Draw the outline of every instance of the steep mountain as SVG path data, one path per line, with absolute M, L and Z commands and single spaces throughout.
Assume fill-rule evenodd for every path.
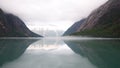
M 41 36 L 36 34 L 29 30 L 21 19 L 16 16 L 11 14 L 5 13 L 0 9 L 0 37 L 41 37 Z
M 68 29 L 66 32 L 65 30 L 65 34 L 64 32 L 63 36 L 71 34 L 77 31 L 77 28 L 78 30 L 81 25 L 86 19 L 83 19 L 75 23 L 69 28 Z
M 111 0 L 107 1 L 104 5 L 101 6 L 90 14 L 86 20 L 85 23 L 83 23 L 77 31 L 79 32 L 75 33 L 73 34 L 75 35 L 83 35 L 92 36 L 107 37 L 120 37 L 120 29 L 119 31 L 120 27 L 120 0 Z

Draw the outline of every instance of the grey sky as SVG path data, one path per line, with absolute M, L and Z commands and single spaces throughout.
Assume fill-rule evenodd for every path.
M 98 7 L 102 4 L 106 2 L 108 0 L 0 0 L 0 8 L 1 8 L 5 11 L 10 12 L 8 13 L 12 13 L 18 16 L 28 25 L 39 25 L 43 24 L 45 25 L 52 24 L 58 26 L 58 28 L 62 29 L 66 29 L 65 30 L 71 25 L 75 22 L 81 19 L 82 18 L 87 17 L 91 12 L 92 11 Z

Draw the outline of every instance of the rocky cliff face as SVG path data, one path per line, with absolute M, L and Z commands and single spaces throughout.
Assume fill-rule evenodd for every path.
M 22 20 L 21 21 L 19 17 L 18 19 L 18 17 L 11 14 L 4 13 L 0 8 L 0 37 L 41 37 L 41 36 L 34 33 L 28 29 Z
M 77 31 L 79 32 L 74 34 L 78 35 L 76 34 L 83 35 L 98 36 L 113 37 L 120 37 L 120 29 L 119 31 L 120 27 L 120 0 L 109 0 L 109 1 L 105 3 L 105 4 L 101 6 L 97 9 L 91 13 L 85 22 L 86 23 L 83 23 Z
M 86 19 L 83 19 L 75 23 L 70 27 L 69 27 L 67 31 L 64 32 L 63 36 L 71 34 L 75 32 L 77 32 L 77 28 L 78 30 L 81 25 Z

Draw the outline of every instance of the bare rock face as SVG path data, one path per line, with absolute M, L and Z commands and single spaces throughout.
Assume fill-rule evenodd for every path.
M 4 13 L 0 8 L 0 37 L 41 37 L 41 36 L 34 33 L 28 29 L 22 20 L 19 20 L 21 19 L 16 16 L 11 14 Z
M 105 3 L 105 4 L 101 6 L 90 14 L 85 22 L 81 25 L 77 31 L 79 32 L 76 34 L 83 35 L 98 36 L 113 37 L 120 37 L 120 29 L 119 31 L 120 27 L 120 0 L 109 0 L 109 1 Z

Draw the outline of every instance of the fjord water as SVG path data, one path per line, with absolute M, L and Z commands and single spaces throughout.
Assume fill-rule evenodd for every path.
M 1 39 L 0 41 L 0 45 L 10 46 L 12 47 L 8 47 L 7 51 L 9 52 L 4 52 L 8 54 L 1 54 L 1 56 L 4 55 L 4 58 L 5 60 L 3 64 L 2 63 L 0 68 L 120 68 L 120 39 L 118 38 L 98 38 L 80 37 L 58 37 L 54 38 L 50 37 L 52 38 L 40 38 L 42 39 L 36 38 L 31 38 L 27 39 L 22 38 L 18 39 L 14 38 L 8 40 L 4 39 L 5 40 Z M 2 56 L 2 59 L 0 58 L 1 61 L 3 58 Z M 9 60 L 9 58 L 11 59 L 13 60 Z M 10 45 L 15 45 L 13 46 Z

